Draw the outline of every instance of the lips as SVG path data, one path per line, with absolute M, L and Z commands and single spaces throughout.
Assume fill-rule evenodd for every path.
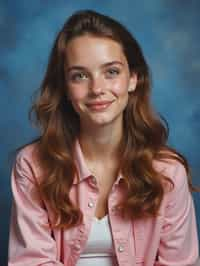
M 87 103 L 86 106 L 90 109 L 95 111 L 99 111 L 107 109 L 112 103 L 112 101 L 95 101 L 93 102 Z

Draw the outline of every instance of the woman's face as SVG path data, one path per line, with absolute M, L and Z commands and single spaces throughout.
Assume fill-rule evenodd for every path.
M 65 68 L 67 87 L 67 95 L 77 113 L 79 114 L 81 126 L 86 126 L 90 125 L 101 126 L 114 123 L 118 123 L 122 125 L 123 112 L 128 102 L 128 91 L 132 91 L 136 88 L 137 78 L 135 74 L 130 74 L 127 61 L 120 45 L 116 42 L 107 38 L 96 37 L 88 35 L 84 35 L 73 39 L 69 42 L 66 48 L 66 64 Z

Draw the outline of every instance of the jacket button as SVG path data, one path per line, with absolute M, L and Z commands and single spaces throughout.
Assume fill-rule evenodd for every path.
M 94 203 L 93 202 L 89 202 L 88 205 L 88 207 L 92 208 L 94 205 Z
M 125 251 L 124 250 L 124 247 L 121 245 L 118 246 L 118 251 L 121 252 Z
M 76 243 L 75 248 L 77 251 L 81 249 L 79 248 L 81 248 L 79 244 L 77 244 Z
M 97 182 L 95 176 L 92 176 L 92 180 L 93 184 L 97 184 Z

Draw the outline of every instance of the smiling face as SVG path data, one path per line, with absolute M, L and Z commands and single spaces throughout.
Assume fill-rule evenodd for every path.
M 66 51 L 66 64 L 65 68 L 67 87 L 67 95 L 75 110 L 79 114 L 81 127 L 90 125 L 101 126 L 116 123 L 122 126 L 123 113 L 128 101 L 128 90 L 132 91 L 136 88 L 137 78 L 135 74 L 130 74 L 127 61 L 120 45 L 116 42 L 108 38 L 96 37 L 89 35 L 84 35 L 73 39 L 67 44 Z

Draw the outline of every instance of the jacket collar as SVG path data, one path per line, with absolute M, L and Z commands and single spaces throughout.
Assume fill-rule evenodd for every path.
M 77 167 L 78 175 L 79 176 L 75 176 L 73 183 L 73 184 L 77 184 L 81 182 L 82 180 L 87 178 L 93 174 L 89 171 L 89 170 L 84 159 L 84 158 L 79 141 L 78 142 L 78 138 L 75 143 L 74 157 L 76 166 Z

